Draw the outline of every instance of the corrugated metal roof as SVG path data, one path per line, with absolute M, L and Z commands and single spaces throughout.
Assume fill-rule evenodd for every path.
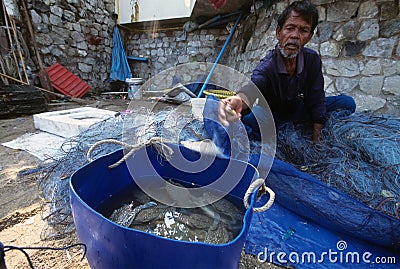
M 82 97 L 84 94 L 90 90 L 90 86 L 79 78 L 66 69 L 66 68 L 58 63 L 56 63 L 46 69 L 46 73 L 47 72 L 50 78 L 52 86 L 56 89 L 62 93 L 67 96 L 72 96 L 78 98 Z

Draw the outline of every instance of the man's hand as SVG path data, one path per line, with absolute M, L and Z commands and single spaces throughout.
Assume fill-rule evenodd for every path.
M 220 122 L 226 127 L 228 126 L 230 122 L 234 122 L 240 119 L 243 106 L 243 102 L 241 98 L 240 97 L 236 95 L 237 96 L 232 96 L 222 100 L 219 103 L 218 110 L 218 114 Z
M 322 140 L 322 136 L 321 132 L 324 126 L 324 124 L 314 123 L 313 125 L 312 142 L 314 143 L 318 143 Z

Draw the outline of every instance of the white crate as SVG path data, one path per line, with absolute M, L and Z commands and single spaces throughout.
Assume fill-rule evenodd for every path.
M 33 115 L 34 123 L 35 128 L 63 137 L 67 138 L 78 135 L 83 131 L 93 124 L 106 119 L 114 116 L 116 112 L 108 110 L 99 109 L 90 107 L 82 107 L 78 108 L 58 111 L 41 113 Z

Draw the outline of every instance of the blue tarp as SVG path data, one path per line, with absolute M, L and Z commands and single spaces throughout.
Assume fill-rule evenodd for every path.
M 290 264 L 296 268 L 361 268 L 398 268 L 400 259 L 400 256 L 397 256 L 392 252 L 383 248 L 353 237 L 333 231 L 299 215 L 283 206 L 276 201 L 271 208 L 264 212 L 254 214 L 245 243 L 245 252 L 257 256 L 260 262 L 270 262 L 275 264 L 286 265 Z M 266 202 L 260 201 L 260 205 Z
M 272 208 L 265 212 L 254 214 L 247 238 L 245 252 L 258 256 L 262 260 L 280 264 L 290 264 L 298 268 L 399 268 L 400 260 L 400 221 L 369 207 L 340 191 L 330 187 L 306 173 L 300 171 L 291 165 L 282 161 L 275 159 L 266 179 L 266 184 L 276 193 L 276 199 Z M 235 132 L 235 124 L 231 124 L 228 128 L 223 127 L 216 118 L 218 101 L 215 97 L 209 95 L 204 110 L 204 126 L 209 136 L 224 154 L 232 158 L 243 157 L 237 151 L 233 155 L 230 149 L 235 148 L 239 141 L 244 141 L 245 138 L 236 136 L 247 132 Z M 255 165 L 261 171 L 269 167 L 264 167 L 265 161 L 272 158 L 258 153 L 250 153 L 249 162 Z M 259 162 L 260 158 L 264 161 Z
M 119 31 L 117 26 L 114 27 L 113 37 L 112 60 L 110 75 L 110 79 L 109 80 L 110 82 L 119 81 L 124 81 L 124 83 L 127 78 L 132 78 L 131 70 L 128 63 L 127 59 L 121 39 Z

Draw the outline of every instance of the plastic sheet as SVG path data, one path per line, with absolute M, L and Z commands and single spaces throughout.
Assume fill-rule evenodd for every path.
M 132 78 L 132 74 L 127 59 L 121 39 L 118 27 L 116 26 L 114 27 L 113 36 L 112 61 L 111 66 L 110 77 L 109 81 L 112 82 L 117 81 L 121 81 L 126 82 L 124 81 L 128 78 Z
M 353 156 L 360 156 L 362 152 L 357 155 L 352 155 L 353 151 L 348 144 L 341 142 L 333 143 L 337 141 L 349 140 L 350 144 L 359 145 L 367 139 L 349 139 L 347 135 L 340 134 L 339 130 L 347 130 L 354 134 L 358 129 L 353 128 L 357 121 L 350 117 L 345 119 L 332 116 L 325 132 L 335 131 L 334 140 L 324 133 L 325 142 L 321 145 L 312 145 L 309 140 L 311 135 L 304 126 L 296 126 L 288 124 L 281 127 L 278 142 L 277 157 L 286 160 L 295 160 L 295 166 L 285 162 L 275 159 L 266 180 L 266 185 L 276 193 L 276 200 L 279 205 L 275 207 L 275 216 L 271 223 L 276 229 L 272 230 L 263 224 L 270 215 L 269 211 L 261 214 L 259 221 L 253 221 L 251 228 L 259 234 L 250 233 L 247 242 L 258 250 L 265 245 L 271 247 L 270 243 L 279 244 L 284 244 L 281 231 L 277 235 L 277 230 L 285 231 L 292 226 L 296 229 L 301 222 L 312 223 L 309 229 L 310 233 L 305 233 L 291 249 L 300 252 L 313 250 L 320 253 L 335 246 L 333 242 L 339 238 L 345 238 L 362 250 L 375 250 L 374 246 L 378 245 L 388 250 L 383 254 L 394 255 L 400 250 L 400 221 L 386 213 L 367 205 L 361 198 L 368 195 L 355 191 L 354 186 L 346 185 L 348 189 L 342 190 L 329 186 L 322 180 L 318 180 L 315 176 L 322 170 L 331 175 L 331 180 L 335 175 L 337 181 L 347 182 L 346 175 L 335 174 L 339 169 L 335 164 L 347 166 L 348 171 L 352 169 L 351 162 L 355 160 L 364 164 L 361 173 L 354 174 L 352 179 L 366 182 L 375 180 L 378 175 L 373 173 L 374 177 L 367 177 L 367 170 L 376 170 L 377 162 L 390 163 L 387 158 L 375 158 L 376 163 L 364 162 L 361 158 L 352 160 Z M 244 138 L 235 136 L 229 140 L 223 127 L 217 128 L 213 121 L 205 121 L 205 128 L 218 147 L 224 148 L 227 155 L 231 154 L 229 150 L 231 144 Z M 261 171 L 268 170 L 266 163 L 273 157 L 255 152 L 253 147 L 248 161 L 254 165 Z M 375 146 L 369 155 L 381 156 L 386 155 L 385 150 L 390 150 L 388 156 L 393 156 L 392 152 L 399 152 L 399 146 L 379 147 L 372 142 L 363 145 Z M 391 139 L 398 139 L 398 129 L 388 126 L 380 132 L 388 134 Z M 394 183 L 387 191 L 391 193 L 397 193 L 396 182 L 398 173 L 392 168 Z M 372 125 L 373 116 L 367 115 L 371 121 L 365 120 L 361 123 L 379 130 L 379 125 Z M 216 114 L 216 107 L 205 108 L 205 113 Z M 398 124 L 395 119 L 387 119 L 385 123 Z M 312 175 L 301 171 L 297 168 L 313 173 Z M 381 253 L 382 249 L 376 249 L 376 253 Z M 205 114 L 205 119 L 213 116 Z M 367 128 L 366 134 L 372 134 Z M 227 128 L 235 128 L 233 124 Z M 287 133 L 281 128 L 287 128 Z M 360 134 L 353 136 L 360 138 Z M 363 147 L 358 146 L 356 151 Z M 212 106 L 211 102 L 205 104 Z M 300 127 L 296 132 L 295 127 Z M 345 136 L 340 140 L 340 135 Z M 380 121 L 380 127 L 384 122 Z M 342 124 L 342 128 L 337 127 Z
M 288 210 L 279 203 L 275 202 L 273 206 L 266 212 L 254 214 L 253 218 L 245 244 L 245 252 L 255 255 L 258 259 L 260 263 L 269 262 L 282 265 L 291 265 L 297 268 L 378 268 L 398 268 L 398 264 L 400 256 L 386 249 L 353 237 L 338 233 L 313 222 L 308 219 L 300 217 L 296 212 Z

